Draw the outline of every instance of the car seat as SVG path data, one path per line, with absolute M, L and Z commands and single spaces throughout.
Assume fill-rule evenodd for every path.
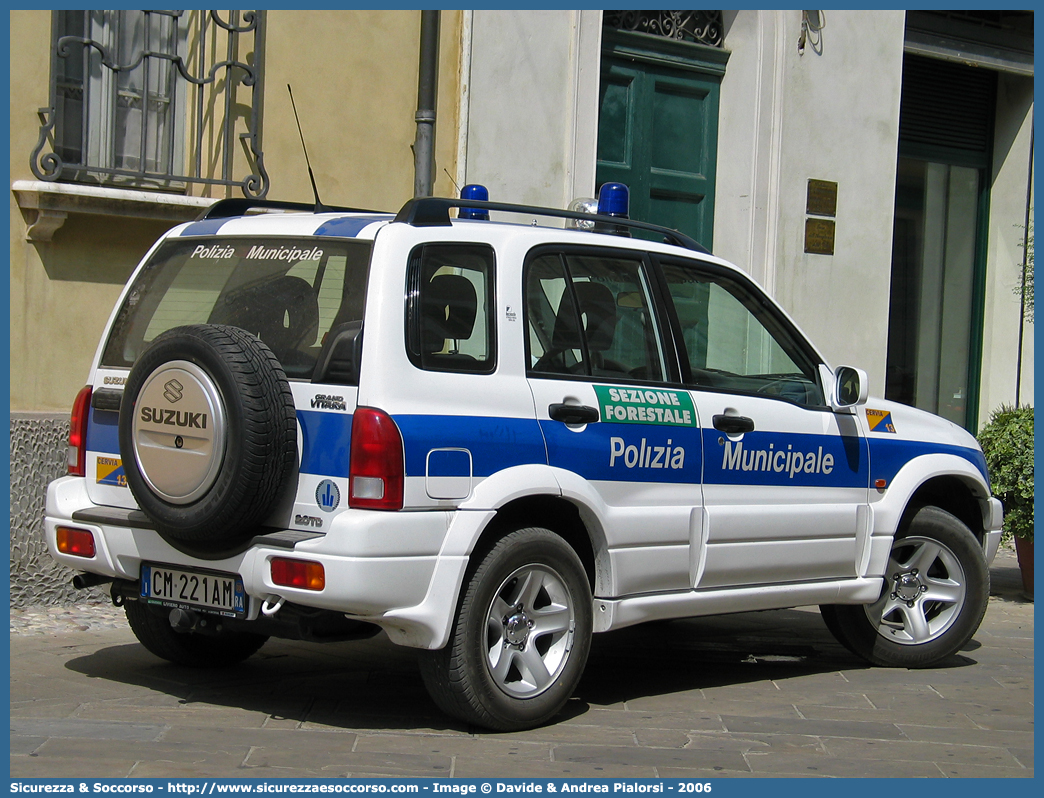
M 271 349 L 286 369 L 295 372 L 302 366 L 312 366 L 316 355 L 304 350 L 315 343 L 319 322 L 319 308 L 317 296 L 309 283 L 300 277 L 285 275 L 238 291 L 226 297 L 226 306 L 223 312 L 215 311 L 211 318 L 211 323 L 221 323 L 239 327 L 255 335 Z
M 617 315 L 616 299 L 611 289 L 603 284 L 591 282 L 575 282 L 573 286 L 580 313 L 575 312 L 571 296 L 567 293 L 563 298 L 556 316 L 550 349 L 534 367 L 535 371 L 575 373 L 584 373 L 583 362 L 571 365 L 565 363 L 564 352 L 571 350 L 582 350 L 584 338 L 591 361 L 592 374 L 623 373 L 623 368 L 604 359 L 603 353 L 612 347 L 616 329 Z M 583 328 L 582 337 L 578 323 L 578 318 L 582 320 Z

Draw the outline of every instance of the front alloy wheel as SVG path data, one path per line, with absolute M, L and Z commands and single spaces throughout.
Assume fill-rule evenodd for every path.
M 969 528 L 955 516 L 937 507 L 925 506 L 914 511 L 894 537 L 881 595 L 874 603 L 867 605 L 827 605 L 820 608 L 828 628 L 840 642 L 852 652 L 876 665 L 914 668 L 932 666 L 958 651 L 975 633 L 986 611 L 990 590 L 989 572 L 981 545 Z
M 966 598 L 966 576 L 956 554 L 941 542 L 924 537 L 909 537 L 895 541 L 888 563 L 887 577 L 888 585 L 877 602 L 864 608 L 868 618 L 882 636 L 901 645 L 919 645 L 936 639 L 945 634 L 958 618 Z

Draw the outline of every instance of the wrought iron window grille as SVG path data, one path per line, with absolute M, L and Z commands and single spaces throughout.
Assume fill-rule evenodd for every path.
M 692 41 L 702 44 L 720 48 L 724 46 L 723 17 L 721 11 L 675 10 L 643 11 L 633 10 L 631 11 L 605 11 L 603 18 L 603 26 L 615 29 L 640 32 L 672 39 Z
M 264 198 L 270 188 L 261 147 L 265 11 L 56 11 L 52 13 L 52 61 L 48 107 L 40 108 L 40 135 L 29 162 L 33 173 L 40 181 L 67 181 L 184 192 L 188 184 L 241 188 L 246 198 Z

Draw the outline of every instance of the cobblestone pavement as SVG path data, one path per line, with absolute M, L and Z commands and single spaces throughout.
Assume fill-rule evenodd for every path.
M 1033 777 L 1033 604 L 1024 599 L 1013 552 L 1003 549 L 992 570 L 993 592 L 984 623 L 971 643 L 942 667 L 926 670 L 868 668 L 833 641 L 814 607 L 649 624 L 596 637 L 584 680 L 556 724 L 512 735 L 480 732 L 449 721 L 436 710 L 421 685 L 414 651 L 392 646 L 383 635 L 365 642 L 321 645 L 274 640 L 236 669 L 209 672 L 172 666 L 149 655 L 132 637 L 121 610 L 93 601 L 70 607 L 11 610 L 11 777 L 341 777 L 345 776 L 658 777 Z
M 10 635 L 49 634 L 107 629 L 126 628 L 127 624 L 123 609 L 114 606 L 108 599 L 80 603 L 70 606 L 38 606 L 19 609 L 11 608 Z

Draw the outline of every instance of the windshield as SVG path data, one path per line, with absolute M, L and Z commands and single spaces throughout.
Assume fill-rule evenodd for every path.
M 159 248 L 139 274 L 118 313 L 102 357 L 102 367 L 130 367 L 147 345 L 167 329 L 190 324 L 225 324 L 239 327 L 258 336 L 276 354 L 289 378 L 310 379 L 323 342 L 331 329 L 347 322 L 361 322 L 372 242 L 325 238 L 201 238 L 170 239 Z

